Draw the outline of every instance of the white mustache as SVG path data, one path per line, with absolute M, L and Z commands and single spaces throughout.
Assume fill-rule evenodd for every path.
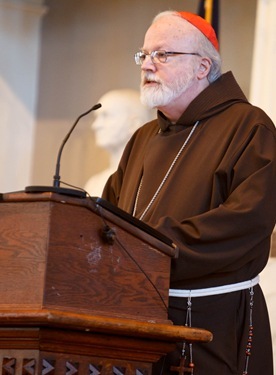
M 142 75 L 142 84 L 146 84 L 148 82 L 152 82 L 161 83 L 162 85 L 162 81 L 152 73 L 150 72 L 143 72 Z

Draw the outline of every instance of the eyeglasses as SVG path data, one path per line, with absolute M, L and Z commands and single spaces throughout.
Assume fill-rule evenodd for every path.
M 146 58 L 146 56 L 150 56 L 151 60 L 153 64 L 160 62 L 161 63 L 166 63 L 168 56 L 181 55 L 191 55 L 202 56 L 198 53 L 178 52 L 169 52 L 162 50 L 158 51 L 152 51 L 151 53 L 147 53 L 142 51 L 137 52 L 134 56 L 136 65 L 142 65 Z

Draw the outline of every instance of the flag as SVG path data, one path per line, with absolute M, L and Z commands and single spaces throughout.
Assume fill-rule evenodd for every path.
M 219 39 L 219 0 L 200 0 L 199 6 L 198 9 L 198 15 L 202 17 L 208 22 L 211 24 L 215 31 L 218 39 Z

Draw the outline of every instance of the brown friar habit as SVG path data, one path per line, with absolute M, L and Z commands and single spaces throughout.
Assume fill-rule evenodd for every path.
M 199 123 L 156 198 L 142 220 L 169 237 L 180 249 L 179 257 L 171 262 L 171 289 L 193 289 L 213 287 L 246 281 L 256 277 L 265 266 L 269 257 L 270 239 L 275 223 L 276 205 L 276 131 L 272 122 L 264 112 L 249 103 L 232 75 L 229 71 L 211 84 L 194 99 L 176 123 L 172 125 L 162 113 L 158 112 L 158 119 L 144 125 L 133 135 L 126 147 L 117 170 L 108 180 L 102 197 L 132 214 L 140 180 L 144 176 L 136 210 L 138 218 L 146 208 L 195 123 Z M 214 337 L 210 344 L 193 344 L 194 375 L 243 375 L 249 323 L 249 289 L 217 295 L 192 298 L 192 326 L 205 328 L 211 331 Z M 273 375 L 271 336 L 266 305 L 260 286 L 254 288 L 254 299 L 253 316 L 254 334 L 248 370 L 249 375 Z M 176 324 L 185 325 L 187 297 L 170 297 L 169 318 Z M 171 358 L 165 360 L 164 373 L 169 373 L 167 362 L 179 364 L 179 356 L 172 354 Z

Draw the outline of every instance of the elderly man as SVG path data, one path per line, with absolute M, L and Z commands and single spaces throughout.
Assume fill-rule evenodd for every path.
M 231 72 L 221 74 L 221 62 L 217 38 L 211 26 L 201 18 L 191 13 L 170 11 L 161 13 L 156 17 L 146 33 L 143 47 L 135 56 L 136 63 L 141 65 L 141 102 L 158 109 L 157 119 L 139 128 L 127 145 L 116 172 L 110 177 L 105 187 L 103 197 L 167 235 L 177 244 L 180 250 L 179 257 L 172 261 L 169 307 L 169 318 L 176 324 L 205 328 L 213 332 L 214 338 L 210 344 L 181 344 L 178 352 L 167 356 L 153 372 L 167 374 L 177 372 L 184 360 L 188 372 L 197 375 L 256 375 L 273 373 L 271 337 L 266 304 L 258 280 L 258 275 L 266 265 L 269 254 L 271 233 L 275 224 L 276 206 L 276 164 L 275 160 L 276 131 L 272 122 L 262 110 L 251 105 L 236 82 Z

